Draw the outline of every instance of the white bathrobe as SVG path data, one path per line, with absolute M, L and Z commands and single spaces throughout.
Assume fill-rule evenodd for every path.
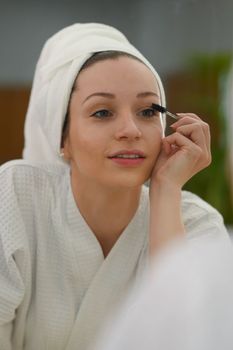
M 81 215 L 75 203 L 71 189 L 69 169 L 61 165 L 47 166 L 34 165 L 25 161 L 14 161 L 3 165 L 0 170 L 0 350 L 85 350 L 94 344 L 96 336 L 110 313 L 115 313 L 114 309 L 125 295 L 128 287 L 140 284 L 147 266 L 148 248 L 148 231 L 149 205 L 148 188 L 143 187 L 139 207 L 133 219 L 118 240 L 105 260 L 100 245 Z M 187 192 L 183 192 L 182 206 L 183 218 L 187 233 L 187 239 L 191 242 L 206 240 L 210 241 L 220 237 L 229 240 L 219 213 L 196 196 Z

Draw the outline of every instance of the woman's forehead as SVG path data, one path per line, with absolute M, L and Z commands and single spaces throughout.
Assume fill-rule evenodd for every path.
M 85 88 L 92 89 L 100 88 L 101 87 L 106 89 L 110 88 L 112 89 L 127 86 L 128 90 L 130 87 L 132 90 L 136 89 L 140 87 L 141 90 L 148 89 L 152 89 L 159 94 L 159 89 L 157 81 L 155 76 L 153 72 L 143 63 L 133 58 L 127 57 L 120 57 L 116 59 L 107 59 L 97 62 L 81 71 L 76 79 L 75 85 L 75 89 L 80 90 Z

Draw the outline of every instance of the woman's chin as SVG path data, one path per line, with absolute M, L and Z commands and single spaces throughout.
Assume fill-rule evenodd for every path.
M 150 176 L 140 176 L 131 174 L 124 177 L 119 178 L 114 181 L 114 184 L 119 188 L 136 188 L 140 187 L 146 182 L 150 179 Z

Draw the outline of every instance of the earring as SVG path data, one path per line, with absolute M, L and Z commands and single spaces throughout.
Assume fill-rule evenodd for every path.
M 64 156 L 64 152 L 65 151 L 61 150 L 59 155 L 62 159 Z

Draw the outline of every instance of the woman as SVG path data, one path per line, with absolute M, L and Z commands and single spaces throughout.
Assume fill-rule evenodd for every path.
M 0 329 L 1 349 L 83 349 L 87 349 L 92 345 L 106 317 L 124 297 L 128 288 L 140 282 L 147 263 L 149 252 L 153 256 L 166 243 L 179 237 L 196 238 L 203 232 L 212 238 L 221 235 L 227 240 L 221 216 L 206 203 L 194 195 L 180 192 L 185 181 L 210 163 L 209 128 L 198 116 L 191 114 L 180 114 L 179 120 L 173 125 L 174 133 L 164 139 L 162 117 L 152 107 L 152 103 L 165 105 L 163 88 L 159 76 L 145 58 L 114 28 L 100 24 L 77 24 L 60 31 L 46 43 L 37 66 L 26 123 L 24 160 L 11 162 L 1 167 L 0 184 L 1 205 L 0 286 Z M 142 184 L 151 178 L 149 191 Z

